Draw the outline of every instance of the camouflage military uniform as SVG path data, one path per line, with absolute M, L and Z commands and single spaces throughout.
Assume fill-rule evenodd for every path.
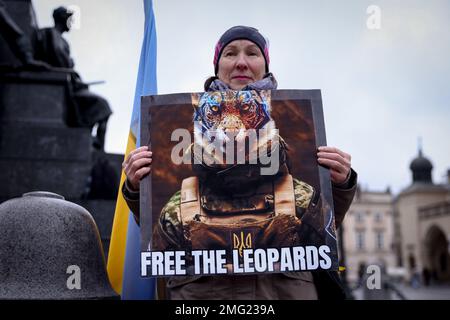
M 322 272 L 292 272 L 273 274 L 238 275 L 216 276 L 178 276 L 165 279 L 167 292 L 159 292 L 160 298 L 179 299 L 219 299 L 224 300 L 231 299 L 242 300 L 267 299 L 271 300 L 280 299 L 342 299 L 346 297 L 337 272 L 326 271 Z M 176 192 L 171 198 L 162 211 L 159 222 L 155 229 L 155 236 L 163 240 L 160 245 L 173 249 L 180 248 L 184 241 L 182 229 L 179 217 L 181 196 L 180 192 Z M 357 174 L 352 169 L 346 184 L 338 185 L 332 184 L 333 201 L 336 229 L 340 226 L 351 203 L 356 190 Z M 305 188 L 299 180 L 294 179 L 294 189 L 297 214 L 305 221 L 304 209 L 308 206 L 311 199 L 311 194 L 309 188 Z M 139 224 L 139 192 L 133 192 L 125 182 L 122 188 L 123 195 L 134 215 Z
M 162 210 L 158 224 L 155 228 L 153 237 L 155 241 L 151 247 L 155 250 L 177 250 L 186 248 L 186 240 L 184 236 L 183 228 L 180 217 L 180 211 L 181 189 L 172 196 Z M 296 215 L 298 218 L 302 218 L 312 199 L 315 194 L 313 187 L 306 183 L 294 178 L 294 191 L 296 210 Z M 229 207 L 225 209 L 229 211 L 238 210 L 244 206 L 239 203 L 228 202 Z M 272 210 L 273 208 L 273 195 L 268 195 L 266 199 Z M 223 202 L 216 205 L 223 207 Z M 315 198 L 317 201 L 317 194 Z

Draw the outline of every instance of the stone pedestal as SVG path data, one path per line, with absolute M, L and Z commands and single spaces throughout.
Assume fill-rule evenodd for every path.
M 68 102 L 67 97 L 68 84 L 70 80 L 70 75 L 66 72 L 11 72 L 0 74 L 0 107 L 0 122 L 5 122 L 33 124 L 39 123 L 45 126 L 52 126 L 66 127 L 65 122 Z
M 66 115 L 71 107 L 67 96 L 69 74 L 64 72 L 28 72 L 0 73 L 0 203 L 11 198 L 21 197 L 25 193 L 33 191 L 47 191 L 57 193 L 87 209 L 93 216 L 100 231 L 106 257 L 108 251 L 123 156 L 108 154 L 93 148 L 90 128 L 74 128 L 66 125 Z
M 67 73 L 43 72 L 22 72 L 20 73 L 8 73 L 0 75 L 0 139 L 0 181 L 5 182 L 0 185 L 0 194 L 6 198 L 18 197 L 27 192 L 43 190 L 57 193 L 69 198 L 81 198 L 88 187 L 88 180 L 91 168 L 91 145 L 92 141 L 89 128 L 70 128 L 65 125 L 64 117 L 68 107 L 65 91 L 67 87 Z

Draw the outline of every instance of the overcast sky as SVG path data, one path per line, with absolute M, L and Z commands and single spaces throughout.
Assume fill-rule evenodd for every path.
M 273 1 L 155 0 L 154 5 L 158 43 L 158 90 L 160 94 L 182 92 L 203 91 L 203 81 L 213 73 L 213 48 L 220 35 L 231 26 L 241 24 L 257 27 L 270 41 L 271 70 L 278 79 L 280 89 L 320 89 L 322 94 L 328 145 L 336 146 L 352 155 L 352 164 L 359 174 L 360 183 L 371 190 L 384 190 L 388 185 L 396 193 L 411 183 L 410 162 L 417 154 L 418 137 L 422 138 L 423 152 L 434 164 L 433 177 L 435 183 L 444 183 L 450 163 L 450 0 L 397 0 L 375 1 L 355 0 L 342 2 L 333 0 L 311 1 Z M 106 80 L 105 84 L 92 87 L 92 90 L 104 96 L 110 103 L 114 113 L 110 118 L 106 140 L 106 152 L 124 153 L 129 128 L 144 22 L 142 0 L 73 0 L 69 1 L 47 0 L 33 0 L 40 28 L 53 25 L 51 14 L 53 9 L 59 5 L 76 6 L 80 13 L 79 27 L 66 34 L 77 69 L 85 81 Z M 380 29 L 368 29 L 367 20 L 374 22 L 374 11 L 367 12 L 369 5 L 376 5 L 380 10 Z

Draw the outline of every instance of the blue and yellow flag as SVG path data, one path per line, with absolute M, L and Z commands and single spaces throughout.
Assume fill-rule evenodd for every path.
M 115 291 L 120 294 L 123 300 L 134 299 L 153 299 L 155 295 L 155 279 L 146 279 L 140 277 L 140 230 L 119 189 L 113 225 L 109 251 L 107 268 L 110 281 Z M 142 46 L 133 107 L 132 117 L 131 122 L 125 157 L 134 149 L 140 145 L 140 106 L 141 96 L 157 94 L 156 68 L 156 60 L 157 46 L 154 14 L 152 4 L 152 0 L 144 0 L 145 20 L 144 38 Z M 120 185 L 121 187 L 126 177 L 122 171 Z

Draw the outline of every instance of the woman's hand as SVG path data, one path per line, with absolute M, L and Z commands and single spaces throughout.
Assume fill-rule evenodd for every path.
M 142 146 L 130 152 L 130 153 L 126 159 L 122 164 L 122 167 L 124 171 L 130 186 L 135 191 L 139 190 L 139 183 L 141 179 L 151 172 L 152 152 L 148 148 L 148 146 Z
M 324 166 L 330 169 L 331 181 L 336 184 L 341 184 L 346 182 L 351 170 L 351 156 L 348 154 L 334 147 L 322 146 L 318 148 L 317 156 L 319 164 Z

